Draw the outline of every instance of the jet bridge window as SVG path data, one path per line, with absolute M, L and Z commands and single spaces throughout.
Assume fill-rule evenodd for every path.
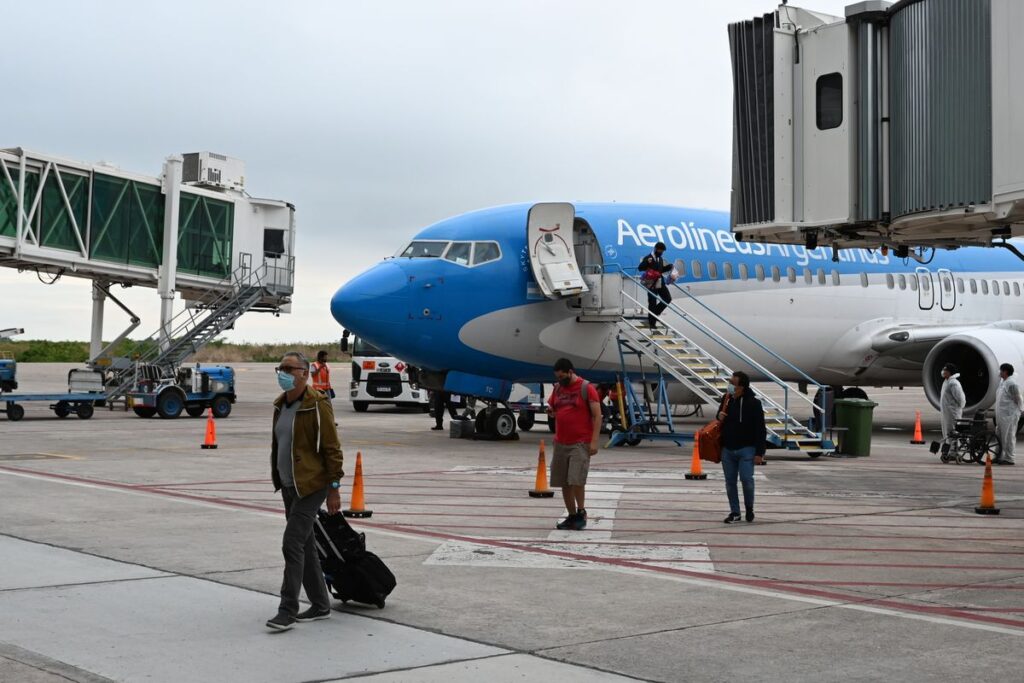
M 473 255 L 473 266 L 489 262 L 499 260 L 501 257 L 500 249 L 497 243 L 491 242 L 480 242 L 475 244 Z
M 440 258 L 448 245 L 448 241 L 414 241 L 400 253 L 399 257 L 408 258 Z
M 843 123 L 843 82 L 841 73 L 831 73 L 819 77 L 816 82 L 816 122 L 818 130 L 825 130 L 837 128 Z
M 472 242 L 453 242 L 443 257 L 444 259 L 467 267 L 470 263 L 472 246 Z

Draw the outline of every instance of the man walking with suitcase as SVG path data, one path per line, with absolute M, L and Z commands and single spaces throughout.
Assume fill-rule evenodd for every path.
M 598 443 L 602 421 L 600 401 L 595 387 L 576 375 L 571 361 L 562 357 L 554 364 L 554 373 L 558 384 L 549 399 L 549 414 L 555 418 L 554 451 L 551 464 L 550 482 L 551 488 L 560 487 L 568 514 L 566 518 L 557 524 L 556 528 L 566 530 L 583 530 L 587 524 L 587 514 L 585 508 L 585 487 L 589 470 L 590 458 L 598 452 Z
M 281 631 L 292 629 L 294 623 L 329 618 L 331 614 L 330 600 L 313 539 L 313 529 L 318 511 L 326 500 L 328 513 L 336 514 L 341 506 L 339 490 L 343 461 L 330 398 L 309 386 L 310 364 L 298 351 L 285 354 L 276 370 L 278 383 L 283 392 L 275 401 L 272 428 L 271 471 L 275 490 L 281 490 L 287 519 L 282 544 L 285 566 L 278 614 L 265 623 L 269 629 Z M 312 607 L 299 613 L 299 589 L 304 588 Z

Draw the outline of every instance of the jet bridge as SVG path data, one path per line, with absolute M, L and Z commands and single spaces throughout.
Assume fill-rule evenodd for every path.
M 121 339 L 141 321 L 110 293 L 112 285 L 149 287 L 157 290 L 161 300 L 161 325 L 153 340 L 165 357 L 178 358 L 183 344 L 193 352 L 249 310 L 289 312 L 294 282 L 294 206 L 285 201 L 253 198 L 245 192 L 245 170 L 243 162 L 210 152 L 168 156 L 159 178 L 123 171 L 110 165 L 83 163 L 17 148 L 0 150 L 0 265 L 34 273 L 45 282 L 54 283 L 64 276 L 93 280 L 90 366 L 107 368 L 118 363 L 102 345 L 105 302 L 110 299 L 127 313 L 132 323 Z M 183 328 L 171 309 L 177 295 L 185 300 L 193 324 Z M 210 322 L 199 325 L 204 315 Z
M 841 18 L 782 4 L 774 12 L 728 26 L 734 82 L 732 220 L 737 237 L 743 240 L 843 247 L 892 247 L 903 257 L 914 247 L 1003 246 L 1007 237 L 1024 235 L 1024 89 L 1020 89 L 1021 66 L 1018 40 L 1024 29 L 1024 4 L 1016 0 L 904 0 L 894 3 L 872 0 L 849 5 Z

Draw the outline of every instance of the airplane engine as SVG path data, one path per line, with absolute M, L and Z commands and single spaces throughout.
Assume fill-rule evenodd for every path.
M 923 369 L 923 384 L 927 398 L 937 410 L 942 383 L 941 370 L 946 363 L 952 363 L 958 367 L 961 382 L 966 398 L 965 415 L 981 409 L 986 409 L 993 405 L 999 383 L 999 366 L 1003 363 L 1009 363 L 1014 366 L 1016 374 L 1024 373 L 1024 334 L 1012 330 L 982 329 L 949 336 L 934 346 L 926 358 Z

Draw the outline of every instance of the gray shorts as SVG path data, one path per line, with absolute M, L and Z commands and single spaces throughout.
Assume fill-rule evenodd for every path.
M 581 443 L 566 445 L 555 442 L 551 464 L 550 479 L 550 486 L 554 488 L 569 486 L 582 486 L 586 484 L 590 465 L 589 443 Z

